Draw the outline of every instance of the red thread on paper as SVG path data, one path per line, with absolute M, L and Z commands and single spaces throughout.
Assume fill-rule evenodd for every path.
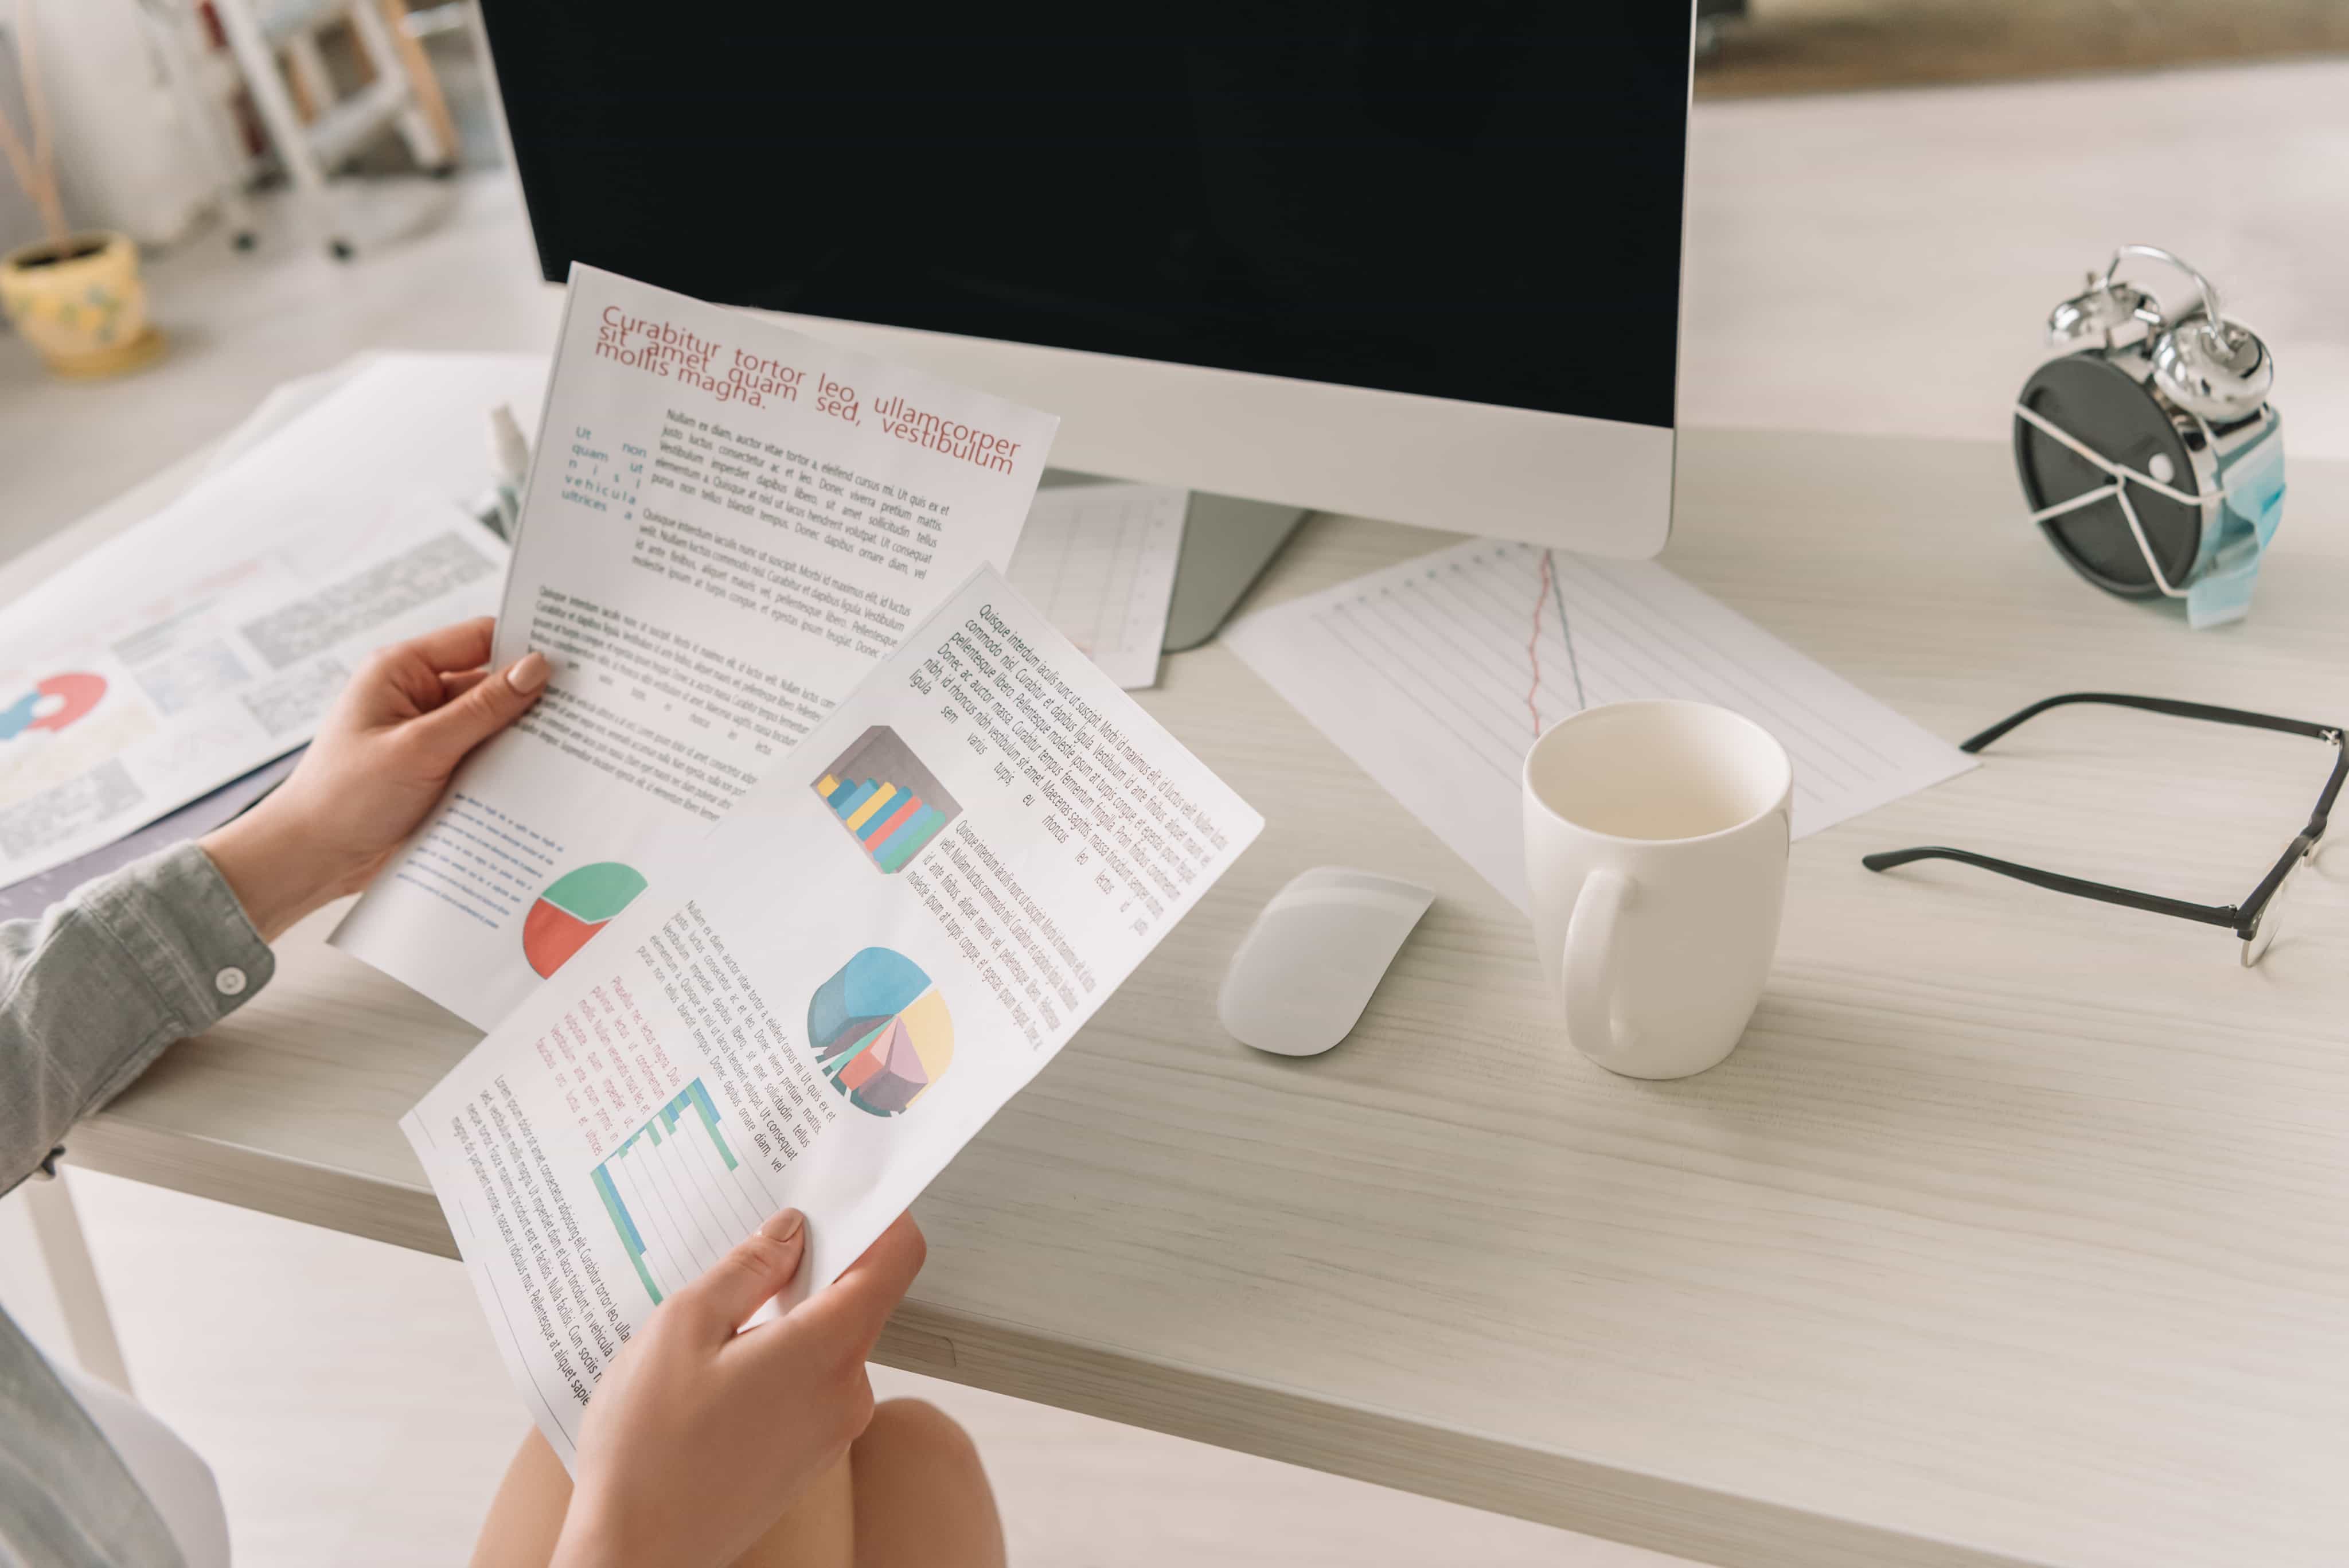
M 1544 550 L 1541 556 L 1539 581 L 1534 618 L 1527 646 L 1532 679 L 1526 696 L 1526 701 L 1535 736 L 1538 740 L 1541 731 L 1541 722 L 1537 700 L 1541 681 L 1538 650 L 1538 639 L 1543 613 L 1549 596 L 1552 566 L 1550 551 Z

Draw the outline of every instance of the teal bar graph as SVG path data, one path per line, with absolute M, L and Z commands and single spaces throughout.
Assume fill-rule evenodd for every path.
M 654 1303 L 708 1268 L 765 1218 L 771 1206 L 751 1173 L 743 1168 L 721 1124 L 724 1118 L 699 1077 L 688 1083 L 594 1168 L 591 1180 L 640 1282 Z
M 885 872 L 894 872 L 928 842 L 944 821 L 942 814 L 924 804 L 913 817 L 871 851 L 874 862 Z

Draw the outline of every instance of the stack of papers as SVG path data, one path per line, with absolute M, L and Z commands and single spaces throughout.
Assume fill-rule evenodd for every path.
M 493 608 L 505 550 L 465 509 L 489 481 L 483 433 L 488 409 L 502 402 L 535 413 L 544 378 L 543 360 L 518 356 L 384 356 L 335 385 L 290 386 L 210 472 L 171 505 L 75 562 L 0 613 L 0 886 L 13 885 L 109 845 L 302 745 L 353 669 L 378 646 Z

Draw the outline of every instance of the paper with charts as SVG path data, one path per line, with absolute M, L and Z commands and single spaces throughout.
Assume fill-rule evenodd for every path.
M 91 853 L 302 744 L 351 672 L 378 646 L 494 608 L 506 548 L 464 510 L 490 479 L 482 438 L 488 408 L 501 401 L 535 410 L 544 363 L 518 356 L 384 355 L 206 474 L 170 504 L 82 556 L 0 612 L 0 885 L 13 884 Z
M 555 666 L 549 686 L 529 714 L 468 760 L 444 802 L 352 909 L 332 941 L 484 1029 L 495 1023 L 704 834 L 977 566 L 1010 559 L 1058 420 L 725 309 L 583 265 L 575 267 L 499 618 L 495 656 L 502 664 L 536 648 Z
M 790 1301 L 835 1278 L 1103 1002 L 1262 829 L 1262 820 L 989 569 L 980 570 L 742 798 L 704 840 L 639 895 L 596 879 L 564 898 L 608 921 L 425 1097 L 402 1123 L 432 1182 L 509 1367 L 548 1440 L 566 1459 L 601 1371 L 652 1310 L 782 1206 L 808 1215 L 810 1248 Z
M 1007 574 L 1009 581 L 1122 687 L 1132 691 L 1155 685 L 1181 548 L 1190 493 L 1180 488 L 1118 483 L 1061 485 L 1039 491 Z
M 1531 742 L 1547 726 L 1589 705 L 1636 698 L 1689 697 L 1743 712 L 1768 729 L 1785 746 L 1794 766 L 1793 836 L 1799 838 L 1971 768 L 1975 762 L 1655 563 L 1594 560 L 1526 545 L 1478 540 L 1250 615 L 1225 630 L 1225 643 L 1522 910 L 1529 903 L 1522 865 L 1521 765 Z

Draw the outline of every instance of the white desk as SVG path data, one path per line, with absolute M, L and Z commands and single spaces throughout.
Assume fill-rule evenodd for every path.
M 1147 706 L 1266 814 L 1265 836 L 1032 1088 L 1004 1112 L 919 1204 L 931 1261 L 882 1347 L 883 1360 L 991 1388 L 1729 1565 L 2337 1565 L 2349 1543 L 2349 850 L 2306 879 L 2268 964 L 2245 972 L 2225 931 L 2053 896 L 1956 867 L 1866 873 L 1863 849 L 1940 841 L 2214 902 L 2240 899 L 2307 815 L 2331 756 L 2313 742 L 2104 711 L 2038 720 L 1968 776 L 1797 845 L 1777 971 L 1742 1049 L 1713 1073 L 1673 1085 L 1615 1079 L 1565 1049 L 1516 913 L 1218 646 L 1171 659 Z M 1673 567 L 1949 738 L 2061 689 L 2134 690 L 2349 721 L 2349 465 L 2301 466 L 2280 553 L 2250 625 L 2203 635 L 2079 585 L 2023 523 L 2002 445 L 1718 434 L 1686 441 Z M 71 1140 L 75 1162 L 412 1247 L 448 1253 L 450 1235 L 393 1121 L 473 1040 L 462 1023 L 318 943 L 331 913 L 286 939 L 276 982 L 221 1030 L 178 1048 Z M 1300 868 L 1339 860 L 1430 881 L 1441 895 L 1350 1041 L 1321 1059 L 1268 1059 L 1223 1038 L 1211 1002 L 1226 958 L 1263 898 Z M 1258 591 L 1263 603 L 1447 543 L 1386 524 L 1315 522 Z M 0 575 L 6 597 L 122 520 L 122 508 Z

